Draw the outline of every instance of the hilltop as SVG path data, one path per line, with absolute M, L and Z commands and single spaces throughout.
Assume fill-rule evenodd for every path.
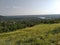
M 32 27 L 28 27 L 23 29 L 21 29 L 11 32 L 4 33 L 0 33 L 0 45 L 57 45 L 55 44 L 59 45 L 58 44 L 60 45 L 60 29 L 59 31 L 60 27 L 60 24 L 38 24 L 40 25 L 36 25 Z

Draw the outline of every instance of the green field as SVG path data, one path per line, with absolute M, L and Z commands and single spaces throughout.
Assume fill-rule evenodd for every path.
M 32 27 L 28 27 L 23 29 L 20 29 L 16 31 L 13 31 L 13 32 L 8 32 L 8 33 L 0 33 L 0 45 L 60 45 L 60 30 L 59 30 L 60 28 L 59 28 L 60 27 L 60 24 L 39 24 L 39 25 L 36 25 Z M 59 29 L 58 28 L 59 28 Z

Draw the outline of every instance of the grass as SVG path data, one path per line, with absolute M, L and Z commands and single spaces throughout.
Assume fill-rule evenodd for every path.
M 0 36 L 0 45 L 60 45 L 60 33 L 54 34 L 48 32 L 52 31 L 57 28 L 60 27 L 60 24 L 41 24 L 31 27 L 29 27 L 22 29 L 17 30 L 17 31 L 5 33 L 1 33 Z

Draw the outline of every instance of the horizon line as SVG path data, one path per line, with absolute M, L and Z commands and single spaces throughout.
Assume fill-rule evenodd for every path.
M 1 14 L 0 16 L 30 16 L 30 14 L 26 15 L 18 15 L 20 14 L 14 15 L 3 15 Z M 60 15 L 60 14 L 31 14 L 31 16 L 38 15 Z

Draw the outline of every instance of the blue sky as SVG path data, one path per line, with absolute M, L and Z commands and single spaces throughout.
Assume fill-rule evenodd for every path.
M 60 0 L 0 0 L 0 15 L 33 15 L 36 14 L 34 15 L 39 14 L 60 14 Z

